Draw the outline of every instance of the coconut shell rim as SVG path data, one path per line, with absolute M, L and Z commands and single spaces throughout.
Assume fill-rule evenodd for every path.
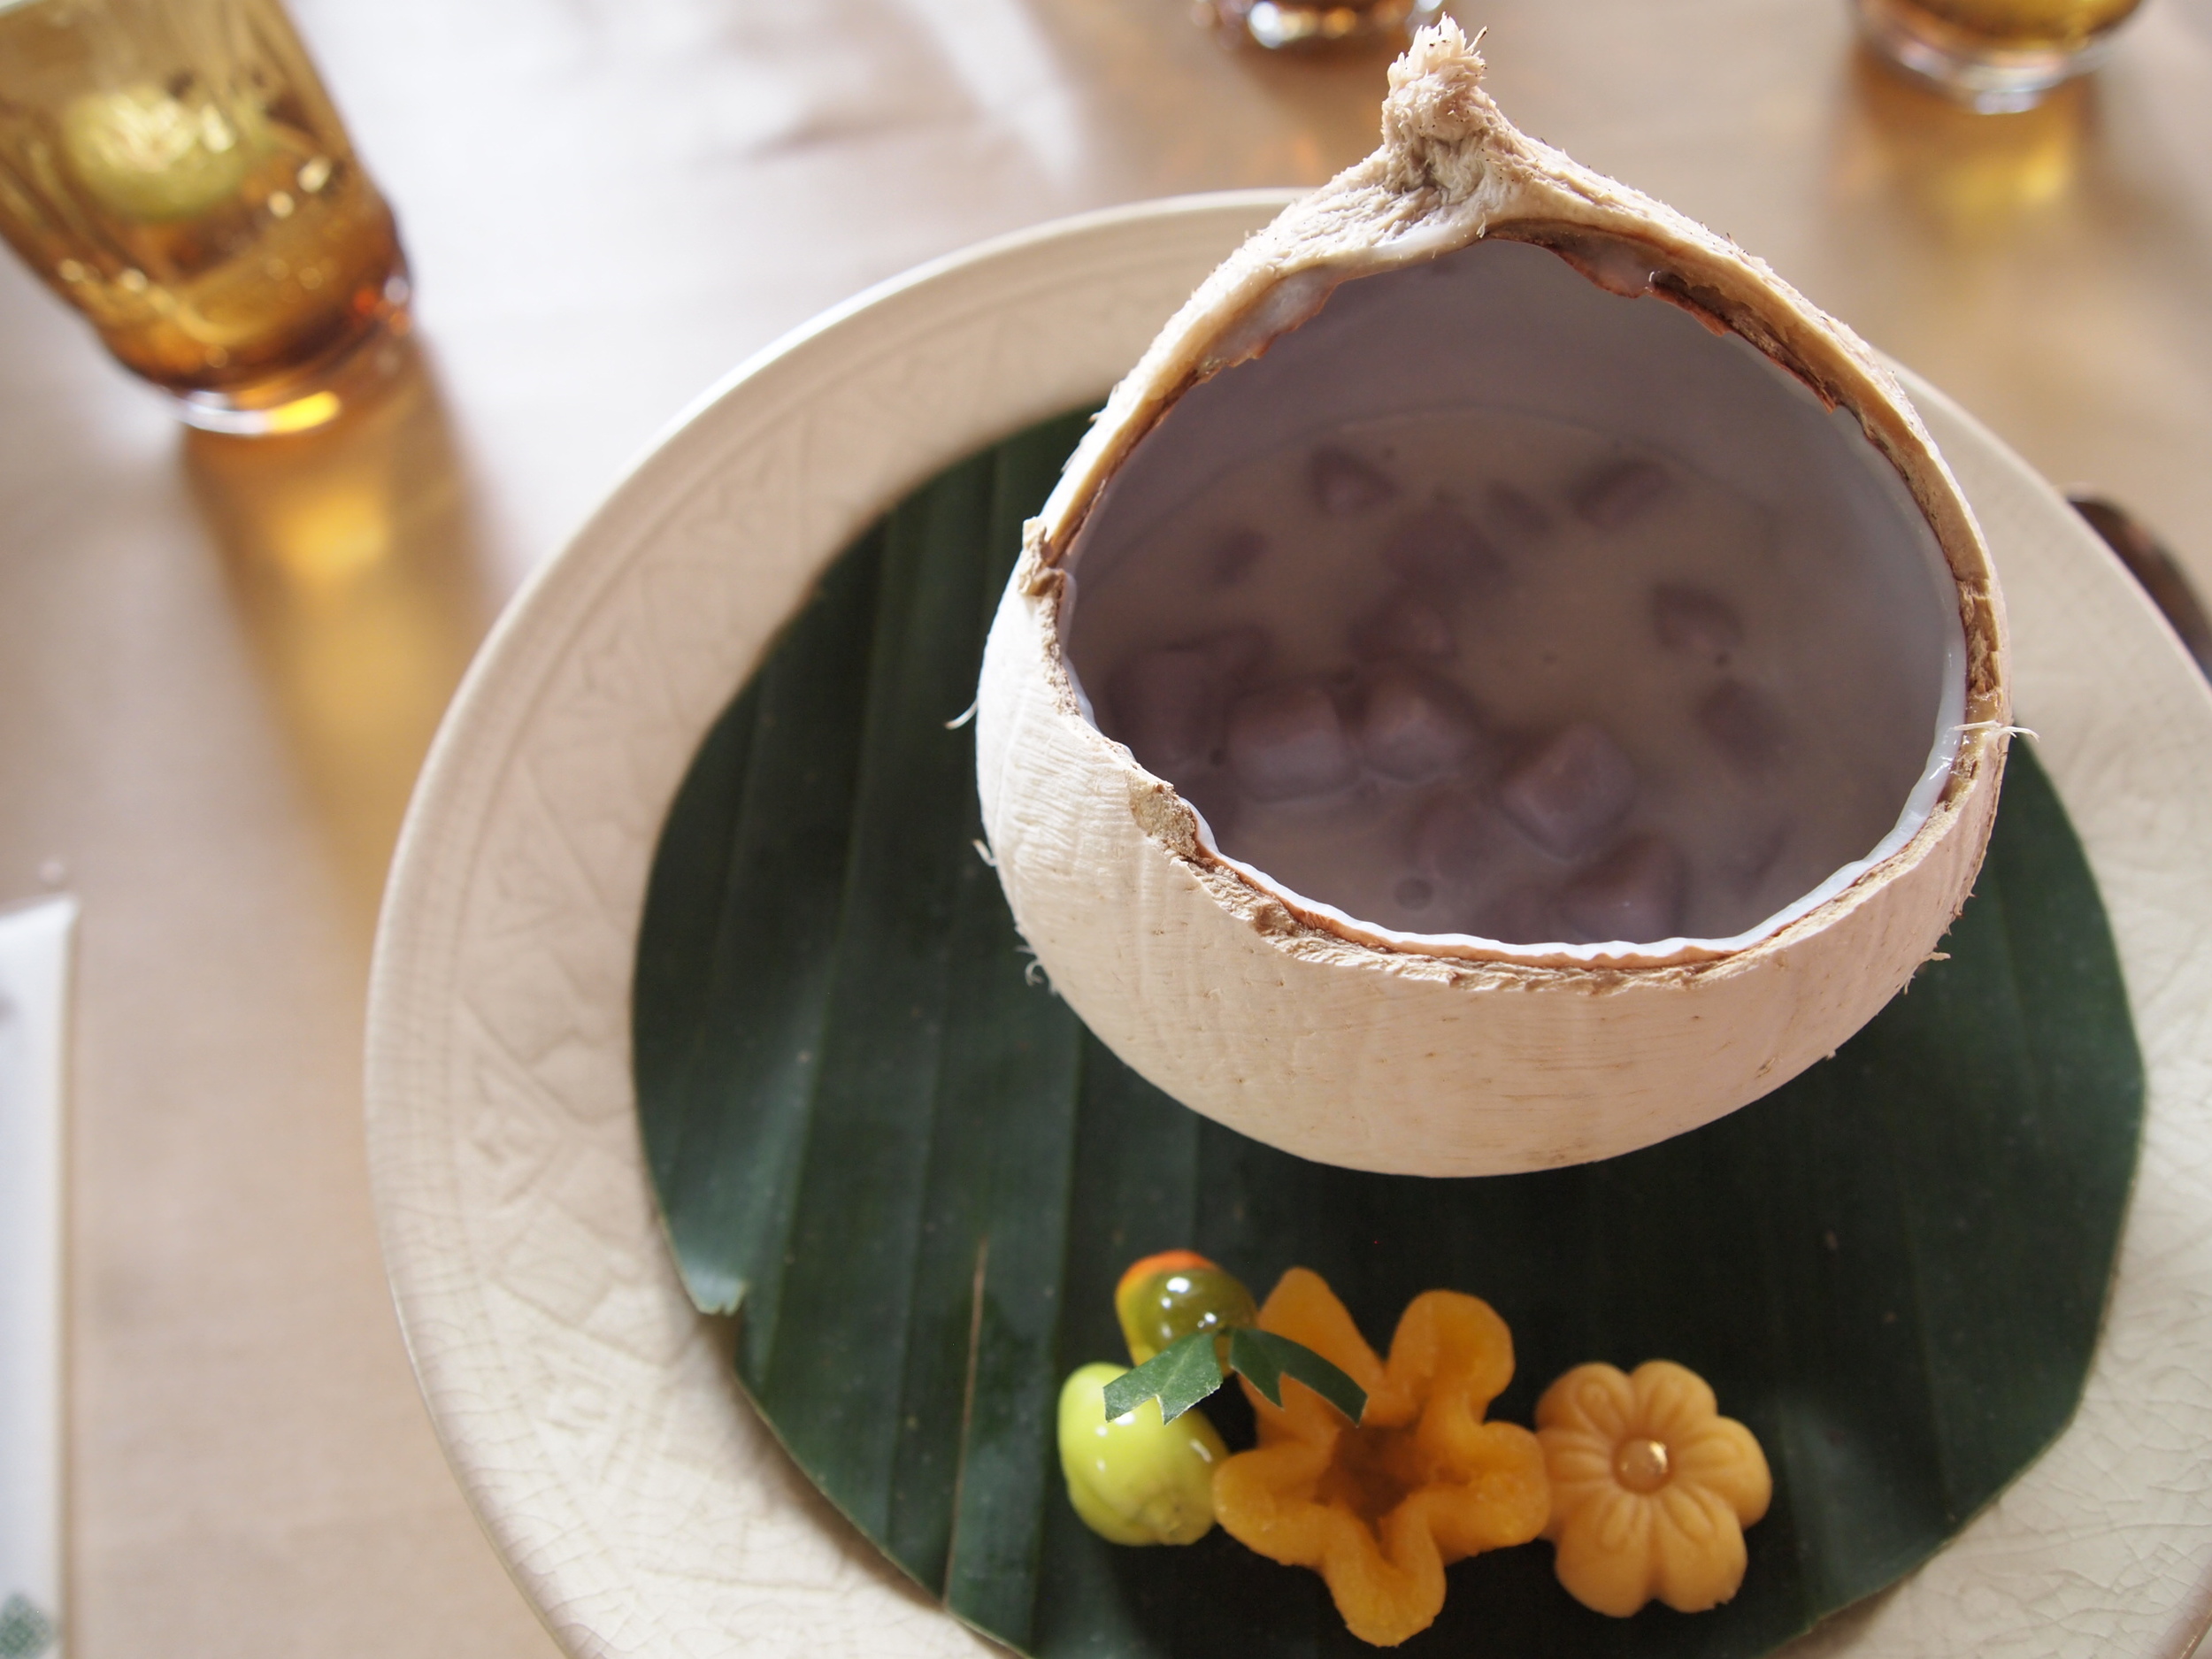
M 1981 530 L 1952 472 L 1893 375 L 1852 330 L 1818 309 L 1763 263 L 1665 204 L 1603 176 L 1516 130 L 1479 88 L 1480 57 L 1450 23 L 1426 30 L 1393 72 L 1383 147 L 1256 232 L 1200 287 L 1112 394 L 1038 518 L 1029 521 L 1011 586 L 1039 604 L 1045 669 L 1056 706 L 1103 747 L 1101 759 L 1127 772 L 1133 811 L 1161 853 L 1189 866 L 1213 900 L 1282 947 L 1327 941 L 1337 961 L 1383 970 L 1492 968 L 1508 983 L 1579 987 L 1731 973 L 1835 925 L 1921 863 L 1965 820 L 1968 798 L 1999 780 L 2011 733 L 2007 630 L 2001 594 Z M 1899 476 L 1938 541 L 1956 593 L 1966 656 L 1963 718 L 1947 784 L 1913 836 L 1829 899 L 1747 945 L 1726 949 L 1693 940 L 1668 951 L 1622 950 L 1580 956 L 1548 941 L 1529 945 L 1435 936 L 1417 949 L 1315 909 L 1292 888 L 1254 877 L 1207 846 L 1196 812 L 1179 792 L 1083 716 L 1058 626 L 1064 561 L 1104 488 L 1165 414 L 1194 387 L 1252 357 L 1316 314 L 1341 283 L 1416 265 L 1494 237 L 1548 248 L 1609 293 L 1655 296 L 1752 345 L 1830 405 L 1847 409 Z M 1468 131 L 1442 136 L 1391 118 L 1404 92 L 1441 82 L 1472 112 Z M 1624 247 L 1651 255 L 1640 288 L 1609 280 L 1604 255 Z M 1472 192 L 1454 196 L 1452 161 L 1482 180 Z M 1970 873 L 1950 903 L 1955 918 L 1970 887 Z M 1346 219 L 1370 237 L 1347 244 Z

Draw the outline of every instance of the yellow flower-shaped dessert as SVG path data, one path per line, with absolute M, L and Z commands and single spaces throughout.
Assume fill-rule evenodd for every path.
M 1538 1403 L 1536 1419 L 1551 1483 L 1552 1511 L 1546 1535 L 1556 1543 L 1555 1570 L 1562 1585 L 1582 1603 L 1601 1613 L 1627 1617 L 1655 1596 L 1679 1612 L 1703 1611 L 1732 1598 L 1747 1567 L 1742 1528 L 1764 1516 L 1772 1493 L 1770 1471 L 1757 1440 L 1741 1423 L 1718 1416 L 1713 1390 L 1696 1374 L 1676 1363 L 1652 1360 L 1628 1375 L 1602 1363 L 1577 1366 L 1554 1383 Z
M 1528 1429 L 1482 1420 L 1486 1409 L 1514 1371 L 1510 1333 L 1486 1302 L 1456 1293 L 1433 1290 L 1413 1300 L 1399 1321 L 1386 1364 L 1377 1357 L 1324 1279 L 1302 1268 L 1285 1274 L 1260 1311 L 1258 1326 L 1308 1346 L 1349 1374 L 1369 1395 L 1358 1426 L 1302 1385 L 1286 1379 L 1281 1408 L 1271 1407 L 1247 1379 L 1243 1385 L 1258 1417 L 1258 1448 L 1229 1458 L 1215 1474 L 1215 1509 L 1224 1529 L 1252 1549 L 1279 1562 L 1319 1571 L 1352 1634 L 1378 1646 L 1394 1646 L 1429 1626 L 1443 1607 L 1447 1564 L 1484 1550 L 1525 1543 L 1540 1534 L 1549 1509 L 1542 1450 Z

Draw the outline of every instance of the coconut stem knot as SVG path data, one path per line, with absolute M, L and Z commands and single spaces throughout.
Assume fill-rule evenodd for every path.
M 1409 49 L 1388 71 L 1389 90 L 1382 107 L 1381 127 L 1391 188 L 1402 191 L 1432 188 L 1454 206 L 1473 194 L 1487 174 L 1482 143 L 1500 118 L 1495 104 L 1481 88 L 1485 61 L 1455 20 L 1446 18 L 1418 31 Z

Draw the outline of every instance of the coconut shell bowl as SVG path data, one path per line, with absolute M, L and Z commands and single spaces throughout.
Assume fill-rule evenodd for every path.
M 1855 1032 L 1928 956 L 1964 900 L 1986 839 L 2010 727 L 2003 604 L 1971 511 L 1901 389 L 1861 342 L 1729 242 L 1517 132 L 1480 88 L 1480 59 L 1448 23 L 1395 66 L 1376 154 L 1284 214 L 1207 279 L 1119 386 L 1045 506 L 993 627 L 978 711 L 983 821 L 1019 927 L 1064 995 L 1119 1056 L 1179 1100 L 1256 1139 L 1332 1164 L 1431 1176 L 1504 1172 L 1611 1156 L 1695 1126 L 1773 1089 Z
M 1455 1566 L 1446 1615 L 1403 1651 L 2185 1655 L 2212 1608 L 2212 1259 L 2204 1056 L 2212 1052 L 2212 701 L 2170 630 L 2058 495 L 1965 412 L 1862 345 L 1735 247 L 1514 132 L 1449 42 L 1399 73 L 1378 156 L 1302 204 L 1270 193 L 1172 200 L 1043 227 L 926 267 L 839 309 L 742 366 L 675 426 L 500 622 L 445 722 L 409 816 L 378 939 L 368 1048 L 369 1129 L 383 1246 L 419 1380 L 455 1471 L 526 1594 L 574 1654 L 1353 1653 L 1312 1579 L 1225 1543 L 1118 1551 L 1072 1521 L 1052 1462 L 1052 1394 L 1069 1368 L 1110 1356 L 1114 1275 L 1147 1251 L 1196 1248 L 1263 1286 L 1294 1264 L 1322 1271 L 1371 1340 L 1422 1289 L 1479 1294 L 1512 1324 L 1518 1372 L 1491 1415 L 1525 1423 L 1546 1381 L 1581 1360 L 1681 1359 L 1766 1446 L 1776 1492 L 1737 1600 L 1711 1614 L 1601 1619 L 1563 1598 L 1538 1544 Z

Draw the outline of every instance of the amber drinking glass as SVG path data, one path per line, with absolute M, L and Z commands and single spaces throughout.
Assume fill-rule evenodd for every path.
M 2138 7 L 2141 0 L 1854 0 L 1862 29 L 1875 46 L 1894 62 L 1976 108 L 1993 112 L 2030 108 L 2057 84 L 2095 67 L 2105 54 L 2112 34 Z
M 1442 15 L 1443 0 L 1200 0 L 1194 12 L 1201 21 L 1217 26 L 1226 39 L 1243 38 L 1271 50 L 1300 50 L 1380 40 L 1401 45 L 1414 31 Z
M 365 392 L 377 376 L 378 345 L 405 326 L 410 280 L 391 213 L 361 165 L 311 62 L 277 0 L 0 0 L 0 233 L 48 286 L 86 315 L 113 357 L 170 396 L 189 423 L 234 434 L 288 431 L 321 424 Z

